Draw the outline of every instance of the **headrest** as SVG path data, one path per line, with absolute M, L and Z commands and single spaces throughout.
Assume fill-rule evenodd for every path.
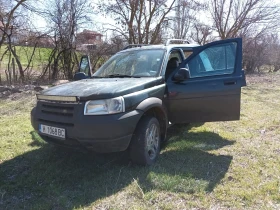
M 179 64 L 178 58 L 174 57 L 172 58 L 168 61 L 167 68 L 176 68 L 180 65 Z

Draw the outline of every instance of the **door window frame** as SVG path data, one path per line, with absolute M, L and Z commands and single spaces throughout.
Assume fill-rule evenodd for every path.
M 224 45 L 230 43 L 236 43 L 236 48 L 235 61 L 232 73 L 224 74 L 206 75 L 199 77 L 192 77 L 186 80 L 194 80 L 198 79 L 199 80 L 203 78 L 212 77 L 222 77 L 237 76 L 241 76 L 242 74 L 242 38 L 233 38 L 231 39 L 221 40 L 212 42 L 202 46 L 194 47 L 193 49 L 193 53 L 183 61 L 176 72 L 181 68 L 186 68 L 187 64 L 193 59 L 200 53 L 206 49 L 211 47 L 214 46 Z M 172 75 L 173 76 L 175 73 Z
M 231 52 L 227 52 L 229 46 L 231 49 L 234 42 L 229 42 L 227 43 L 222 43 L 214 46 L 210 46 L 202 50 L 194 56 L 193 57 L 192 59 L 187 62 L 185 68 L 189 69 L 191 77 L 192 78 L 199 78 L 213 76 L 226 75 L 230 75 L 234 73 L 235 69 L 237 53 L 237 42 L 235 45 L 234 54 L 235 52 L 234 61 L 234 65 L 232 68 L 228 68 L 228 53 L 230 53 Z M 224 47 L 224 48 L 220 50 L 226 51 L 224 53 L 224 66 L 225 68 L 221 70 L 221 69 L 213 67 L 212 63 L 209 57 L 205 51 L 210 48 L 214 47 L 212 48 L 220 47 Z M 204 69 L 204 71 L 200 71 L 194 72 L 196 68 L 197 67 L 191 68 L 190 67 L 190 62 L 194 61 L 195 58 L 197 61 L 197 65 L 202 65 Z

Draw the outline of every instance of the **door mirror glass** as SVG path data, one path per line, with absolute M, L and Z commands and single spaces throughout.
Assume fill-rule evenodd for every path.
M 182 81 L 186 80 L 190 78 L 190 73 L 188 69 L 186 68 L 180 68 L 178 72 L 174 75 L 173 79 L 176 81 Z

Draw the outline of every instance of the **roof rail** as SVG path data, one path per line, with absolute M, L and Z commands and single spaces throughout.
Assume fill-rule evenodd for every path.
M 168 45 L 172 43 L 170 42 L 178 42 L 176 43 L 181 42 L 183 43 L 181 44 L 189 44 L 191 43 L 187 40 L 179 39 L 168 39 L 165 44 L 166 47 Z
M 123 48 L 122 50 L 125 50 L 131 48 L 138 47 L 147 46 L 150 44 L 129 44 L 129 45 Z

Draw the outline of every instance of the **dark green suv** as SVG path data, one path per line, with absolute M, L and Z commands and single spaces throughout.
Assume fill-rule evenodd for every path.
M 138 45 L 119 52 L 113 56 L 92 75 L 89 60 L 85 56 L 81 62 L 80 72 L 74 76 L 80 80 L 50 88 L 37 95 L 37 105 L 31 112 L 31 118 L 33 127 L 45 141 L 64 146 L 79 147 L 81 146 L 102 153 L 129 150 L 132 161 L 137 164 L 148 165 L 152 164 L 159 154 L 161 142 L 165 140 L 168 126 L 173 124 L 181 123 L 238 120 L 240 116 L 240 105 L 241 87 L 246 85 L 245 77 L 242 68 L 242 40 L 238 38 L 213 42 L 202 46 L 194 44 L 173 44 L 144 46 Z

